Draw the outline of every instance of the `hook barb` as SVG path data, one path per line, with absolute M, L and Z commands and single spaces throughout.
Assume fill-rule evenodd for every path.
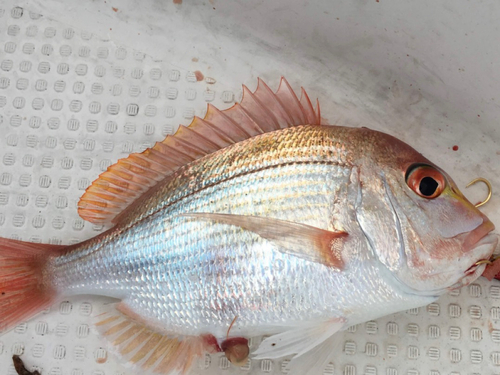
M 488 190 L 488 194 L 485 200 L 475 205 L 477 208 L 482 206 L 487 203 L 490 199 L 492 195 L 492 187 L 490 183 L 487 179 L 480 177 L 473 180 L 466 185 L 466 189 L 467 188 L 478 182 L 482 182 L 487 185 Z

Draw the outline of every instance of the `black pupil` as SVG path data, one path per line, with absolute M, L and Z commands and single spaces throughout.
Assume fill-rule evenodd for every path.
M 424 196 L 430 197 L 431 196 L 435 193 L 438 187 L 438 182 L 432 178 L 430 177 L 424 177 L 420 182 L 419 187 L 420 193 Z

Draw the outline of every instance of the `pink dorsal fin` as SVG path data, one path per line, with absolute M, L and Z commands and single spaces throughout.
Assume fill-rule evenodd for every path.
M 282 77 L 278 91 L 275 93 L 259 78 L 257 90 L 253 93 L 243 85 L 243 97 L 241 102 L 226 110 L 221 111 L 209 104 L 205 118 L 196 117 L 188 127 L 180 126 L 175 135 L 167 137 L 141 153 L 134 153 L 112 165 L 88 188 L 79 201 L 78 212 L 82 218 L 93 223 L 103 224 L 113 222 L 116 216 L 150 188 L 182 166 L 230 145 L 261 134 L 297 125 L 312 124 L 320 124 L 319 102 L 315 111 L 304 89 L 301 89 L 301 99 L 298 98 L 286 80 Z

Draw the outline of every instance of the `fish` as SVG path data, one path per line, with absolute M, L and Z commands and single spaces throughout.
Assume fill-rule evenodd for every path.
M 223 352 L 235 363 L 292 356 L 289 374 L 320 374 L 339 348 L 339 333 L 354 325 L 400 311 L 430 304 L 443 294 L 470 284 L 484 272 L 485 264 L 475 264 L 490 257 L 499 242 L 492 222 L 466 199 L 449 175 L 407 144 L 390 135 L 363 127 L 323 125 L 318 101 L 313 105 L 303 87 L 299 98 L 284 77 L 275 93 L 260 78 L 255 92 L 244 86 L 242 102 L 222 111 L 209 104 L 205 118 L 195 117 L 192 123 L 141 153 L 134 153 L 112 165 L 91 184 L 78 202 L 79 216 L 92 223 L 107 225 L 110 229 L 79 244 L 64 246 L 0 239 L 0 325 L 4 332 L 65 297 L 82 294 L 107 296 L 117 300 L 95 317 L 95 326 L 110 348 L 140 373 L 186 374 L 203 353 Z M 266 336 L 258 346 L 249 351 L 248 338 Z

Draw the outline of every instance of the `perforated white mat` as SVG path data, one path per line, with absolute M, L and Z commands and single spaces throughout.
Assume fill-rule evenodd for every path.
M 321 97 L 323 115 L 333 123 L 382 129 L 411 144 L 447 170 L 462 187 L 476 175 L 490 179 L 495 187 L 493 200 L 483 210 L 500 226 L 498 209 L 499 163 L 498 106 L 494 100 L 499 78 L 490 65 L 498 53 L 474 41 L 487 39 L 483 25 L 459 30 L 462 36 L 449 39 L 455 24 L 468 14 L 478 20 L 484 15 L 460 7 L 465 1 L 437 9 L 444 12 L 441 24 L 432 9 L 433 2 L 419 3 L 419 8 L 430 10 L 422 24 L 404 18 L 422 10 L 400 8 L 393 4 L 339 2 L 334 10 L 323 0 L 309 5 L 296 1 L 255 2 L 253 6 L 213 1 L 178 4 L 143 1 L 140 8 L 132 2 L 81 2 L 72 1 L 5 1 L 0 6 L 0 236 L 33 241 L 69 244 L 94 236 L 103 229 L 84 222 L 76 214 L 76 202 L 86 187 L 108 166 L 131 152 L 141 151 L 174 132 L 179 123 L 188 124 L 194 115 L 203 116 L 208 102 L 225 109 L 241 97 L 240 83 L 255 87 L 257 75 L 262 77 L 274 88 L 283 73 L 297 90 L 303 84 L 313 97 Z M 429 306 L 405 312 L 357 326 L 344 334 L 343 348 L 325 374 L 354 374 L 500 374 L 500 283 L 480 281 Z M 91 317 L 107 299 L 84 296 L 65 301 L 0 337 L 0 374 L 15 375 L 11 355 L 20 353 L 29 369 L 40 369 L 43 375 L 107 375 L 130 374 L 92 332 Z M 286 361 L 253 361 L 243 368 L 233 368 L 223 356 L 207 356 L 192 371 L 202 374 L 283 374 Z M 468 193 L 472 200 L 480 200 L 484 192 L 479 187 Z M 489 12 L 493 21 L 499 9 L 491 2 Z M 472 52 L 454 48 L 465 44 Z M 464 42 L 468 31 L 472 42 Z M 484 67 L 475 57 L 482 56 Z M 467 75 L 472 67 L 478 72 Z

